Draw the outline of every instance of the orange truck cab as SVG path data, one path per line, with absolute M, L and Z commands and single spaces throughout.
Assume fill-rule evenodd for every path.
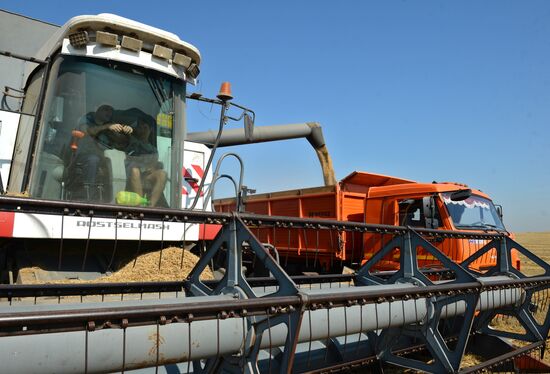
M 488 195 L 479 190 L 469 188 L 465 184 L 450 182 L 419 183 L 412 181 L 403 180 L 399 183 L 368 187 L 363 190 L 367 196 L 365 210 L 365 221 L 369 223 L 379 223 L 384 224 L 476 233 L 497 232 L 507 232 L 502 221 L 501 209 L 497 209 Z M 488 240 L 468 238 L 428 238 L 429 241 L 455 262 L 460 263 L 486 244 Z M 366 262 L 381 247 L 383 240 L 378 236 L 371 234 L 365 234 L 365 246 L 362 263 Z M 469 266 L 476 270 L 484 270 L 496 264 L 496 251 L 489 251 Z M 426 268 L 437 267 L 439 262 L 430 254 L 420 249 L 418 255 L 419 266 Z M 367 185 L 374 175 L 356 172 L 345 178 L 355 189 L 356 183 Z M 399 263 L 399 254 L 395 253 L 393 257 L 387 258 L 379 265 L 386 270 L 393 270 Z M 517 269 L 520 265 L 518 254 L 512 251 L 512 262 Z
M 411 180 L 371 173 L 355 171 L 335 185 L 254 195 L 247 197 L 246 211 L 266 215 L 316 218 L 422 228 L 483 233 L 506 232 L 500 213 L 487 194 L 459 183 L 419 183 Z M 259 229 L 257 233 L 261 241 L 276 246 L 281 257 L 300 265 L 314 255 L 321 268 L 328 271 L 334 271 L 335 258 L 341 264 L 356 267 L 370 259 L 373 255 L 392 239 L 390 234 L 350 232 L 341 232 L 305 230 L 289 233 L 282 229 Z M 425 238 L 455 262 L 460 263 L 489 242 L 481 239 L 433 236 Z M 394 251 L 377 264 L 376 270 L 396 270 L 399 265 L 399 251 Z M 478 259 L 469 267 L 477 270 L 486 269 L 496 264 L 496 253 L 492 250 Z M 420 268 L 432 268 L 440 266 L 433 256 L 419 248 L 417 254 Z M 235 209 L 235 199 L 223 199 L 213 202 L 217 211 L 230 211 Z M 519 259 L 514 250 L 512 257 L 513 264 L 519 268 Z

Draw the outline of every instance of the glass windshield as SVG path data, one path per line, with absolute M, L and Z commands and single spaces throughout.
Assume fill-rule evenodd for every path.
M 131 205 L 158 206 L 172 206 L 170 187 L 173 139 L 174 98 L 184 98 L 185 84 L 174 78 L 148 70 L 116 62 L 67 56 L 58 58 L 54 64 L 46 103 L 35 165 L 31 177 L 30 193 L 33 197 Z
M 451 200 L 451 193 L 443 193 L 443 198 L 444 202 L 456 228 L 469 229 L 481 228 L 505 230 L 504 226 L 500 219 L 492 201 L 482 197 L 474 195 L 465 200 L 459 201 L 455 201 Z

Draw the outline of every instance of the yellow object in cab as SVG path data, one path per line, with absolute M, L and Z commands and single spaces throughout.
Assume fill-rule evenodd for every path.
M 138 194 L 134 192 L 126 191 L 119 191 L 116 196 L 116 200 L 117 204 L 123 205 L 136 206 L 146 206 L 150 203 L 146 197 L 143 197 Z

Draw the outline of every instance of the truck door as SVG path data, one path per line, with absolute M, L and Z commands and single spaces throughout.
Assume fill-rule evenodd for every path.
M 440 207 L 437 200 L 433 200 L 433 217 L 427 218 L 425 206 L 429 197 L 421 197 L 417 198 L 402 199 L 398 202 L 399 210 L 399 226 L 409 226 L 413 228 L 441 228 L 442 224 L 440 211 Z M 439 262 L 435 257 L 426 251 L 418 247 L 418 267 L 434 267 L 438 266 Z M 424 238 L 441 251 L 445 251 L 446 243 L 442 239 L 431 236 L 425 236 Z

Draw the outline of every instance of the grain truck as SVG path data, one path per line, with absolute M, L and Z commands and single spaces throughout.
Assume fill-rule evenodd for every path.
M 506 232 L 502 219 L 502 209 L 494 205 L 490 197 L 482 191 L 469 188 L 466 184 L 445 182 L 422 183 L 406 179 L 378 174 L 354 171 L 335 185 L 251 195 L 246 200 L 246 211 L 266 215 L 316 218 L 387 225 L 406 226 L 439 230 L 477 232 Z M 283 228 L 259 233 L 262 240 L 275 246 L 282 258 L 290 258 L 289 262 L 298 270 L 304 266 L 307 256 L 309 265 L 315 265 L 327 271 L 339 264 L 355 267 L 368 260 L 391 238 L 367 233 L 334 231 L 317 234 L 314 230 L 297 233 L 288 238 Z M 484 245 L 487 241 L 474 239 L 438 239 L 432 243 L 454 261 L 460 263 Z M 473 263 L 472 267 L 479 270 L 494 266 L 497 253 L 490 252 Z M 399 252 L 387 256 L 378 266 L 378 270 L 396 270 L 399 265 Z M 440 263 L 429 253 L 418 253 L 419 265 L 426 268 L 437 267 Z M 232 211 L 235 206 L 234 199 L 222 199 L 215 201 L 215 208 L 220 211 Z M 514 266 L 520 268 L 519 258 L 514 254 L 513 258 Z

